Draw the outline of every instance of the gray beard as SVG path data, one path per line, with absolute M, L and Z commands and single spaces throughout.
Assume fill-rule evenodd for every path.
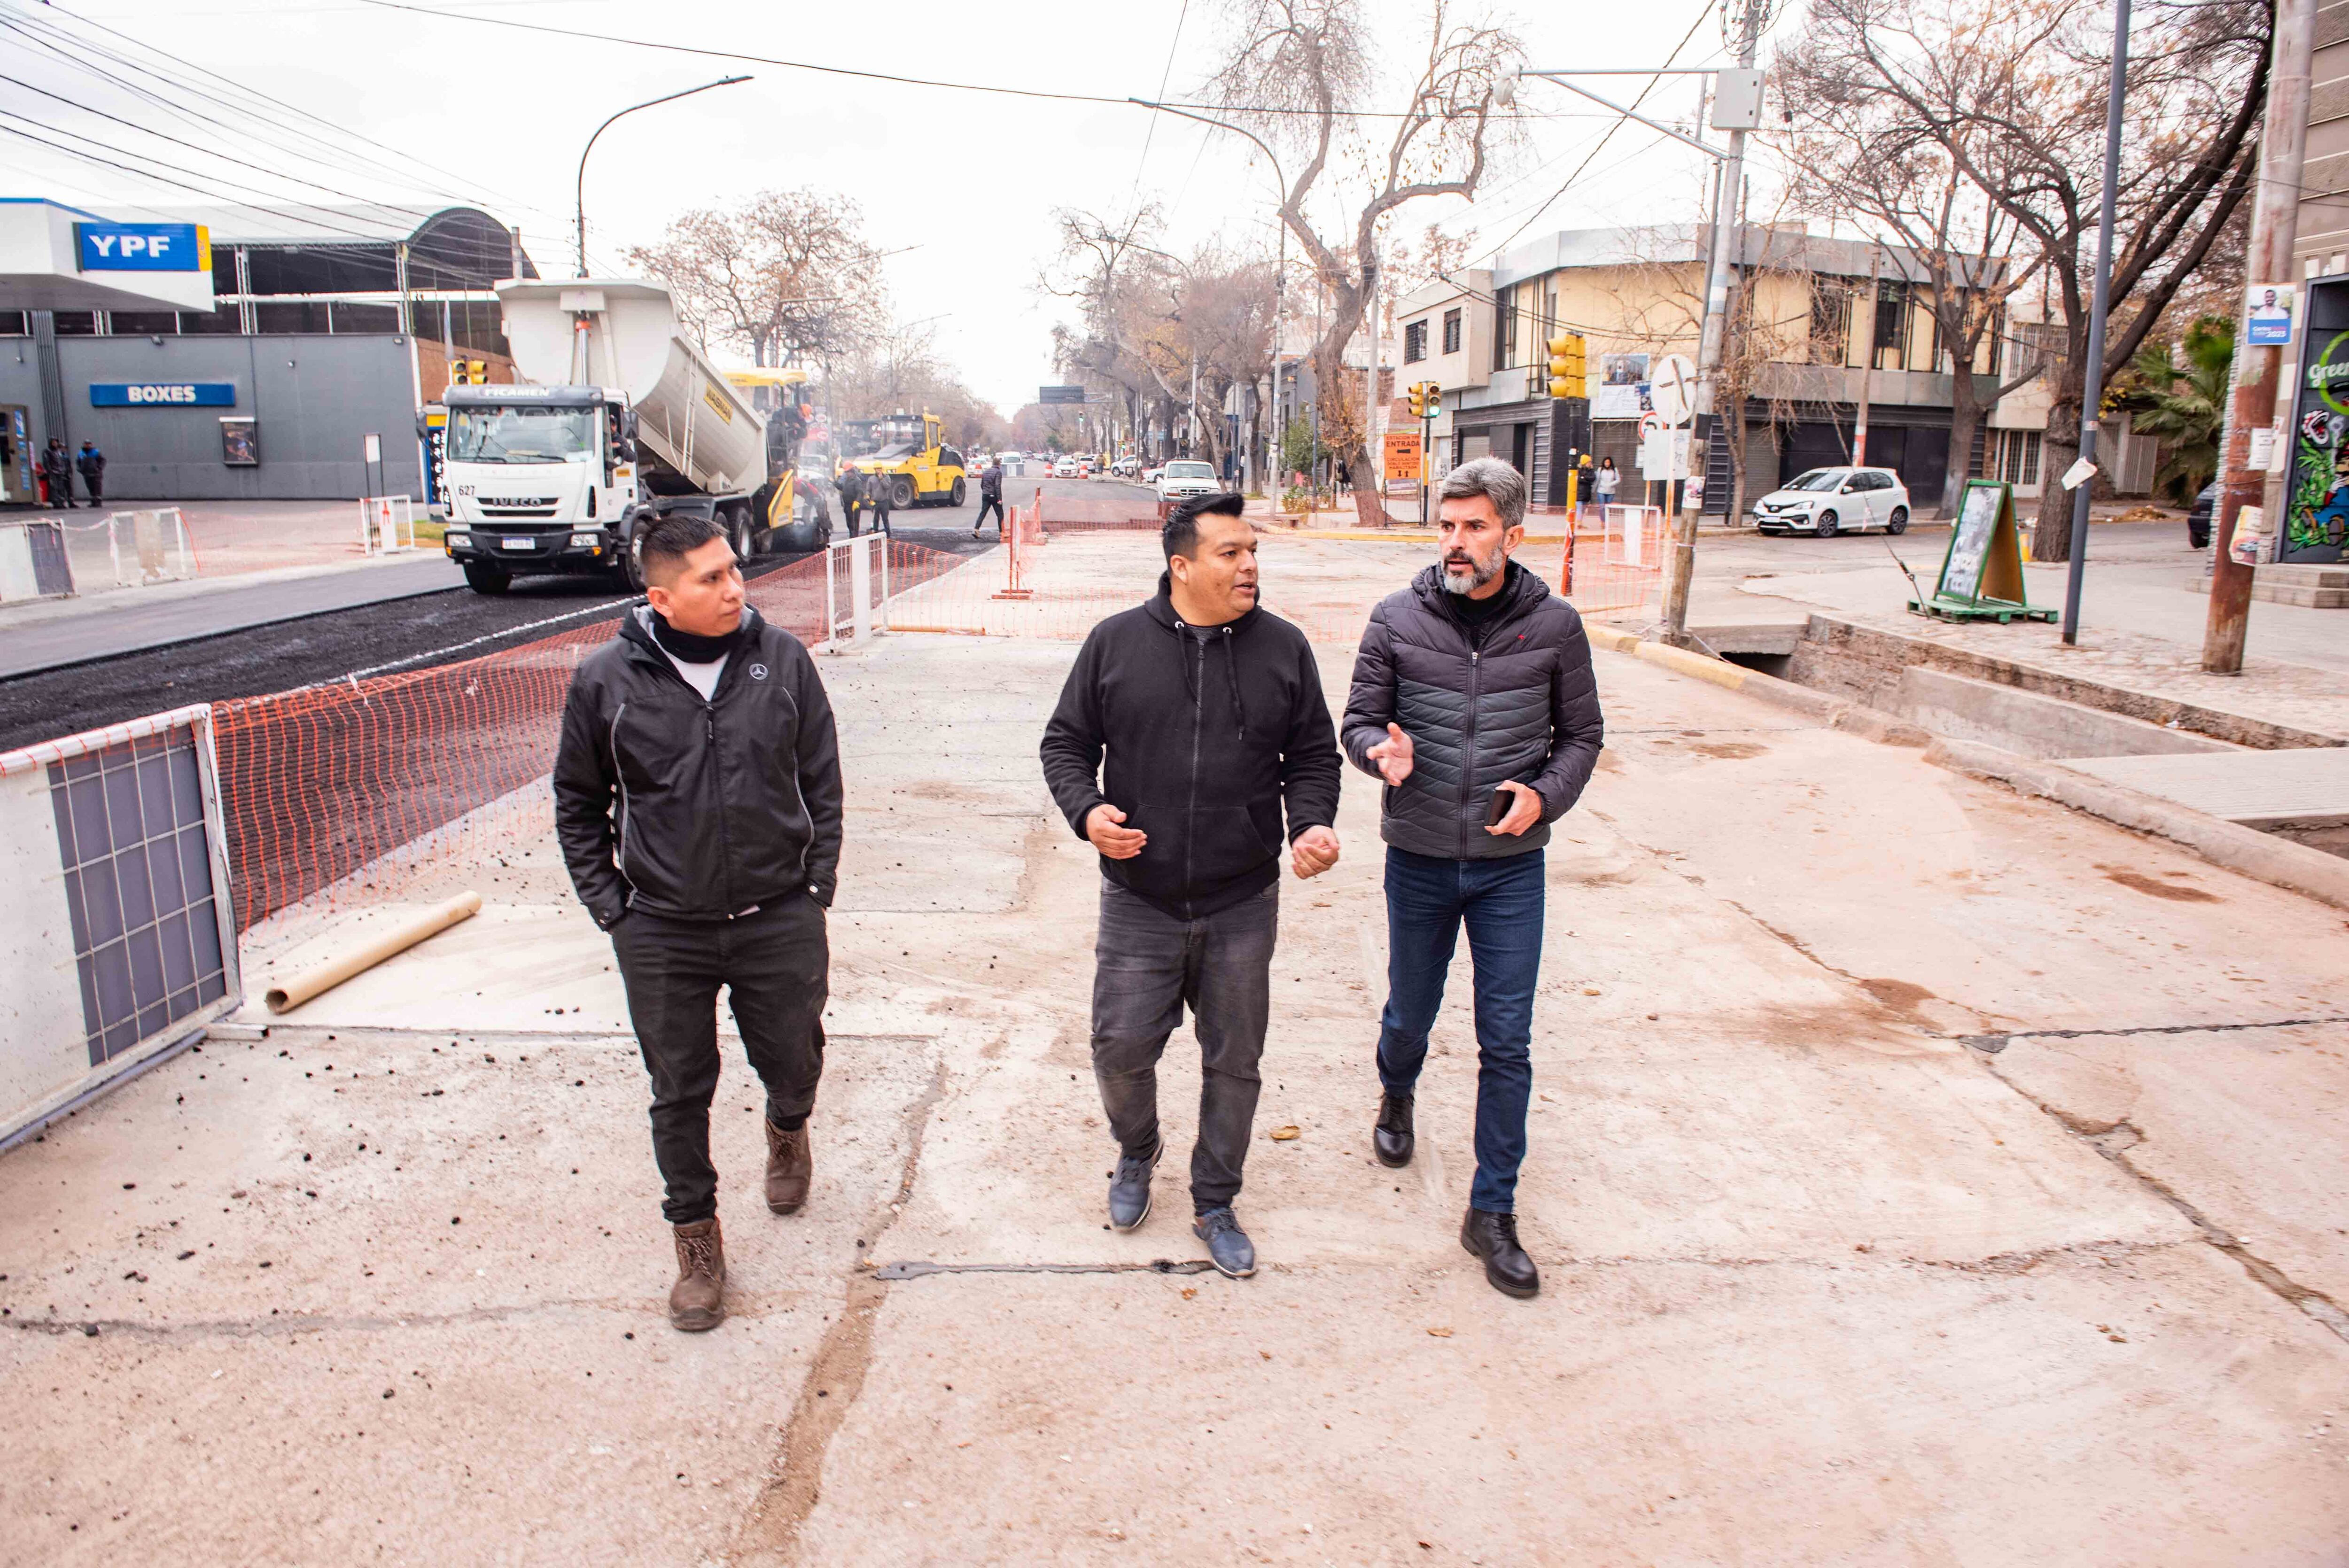
M 1506 556 L 1498 556 L 1487 566 L 1475 566 L 1469 579 L 1464 581 L 1455 577 L 1448 571 L 1448 562 L 1442 575 L 1442 584 L 1444 592 L 1460 596 L 1467 596 L 1493 581 L 1506 568 Z

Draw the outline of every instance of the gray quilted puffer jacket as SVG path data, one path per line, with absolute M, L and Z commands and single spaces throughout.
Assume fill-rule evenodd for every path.
M 1410 853 L 1457 860 L 1503 858 L 1538 849 L 1547 842 L 1550 823 L 1572 807 L 1589 780 L 1604 739 L 1588 641 L 1578 613 L 1537 575 L 1513 562 L 1506 568 L 1501 609 L 1474 629 L 1459 617 L 1433 564 L 1374 608 L 1361 642 L 1341 733 L 1343 748 L 1353 764 L 1377 776 L 1368 752 L 1395 722 L 1414 743 L 1414 769 L 1403 784 L 1382 790 L 1381 838 Z M 1485 828 L 1490 798 L 1505 779 L 1529 784 L 1544 798 L 1542 819 L 1520 836 L 1492 835 Z

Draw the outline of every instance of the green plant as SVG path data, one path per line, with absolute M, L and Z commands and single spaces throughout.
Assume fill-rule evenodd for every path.
M 1320 453 L 1317 452 L 1311 425 L 1306 418 L 1293 418 L 1283 433 L 1280 444 L 1280 456 L 1283 474 L 1311 472 Z
M 2184 363 L 2175 360 L 2169 345 L 2148 345 L 2139 351 L 2131 370 L 2131 385 L 2118 402 L 2135 412 L 2134 429 L 2159 439 L 2168 450 L 2155 479 L 2156 490 L 2189 504 L 2217 472 L 2234 347 L 2234 328 L 2230 320 L 2216 315 L 2200 317 L 2188 330 L 2183 339 Z

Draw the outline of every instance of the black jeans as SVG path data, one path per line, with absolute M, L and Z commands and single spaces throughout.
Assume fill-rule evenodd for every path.
M 1092 1007 L 1092 1060 L 1111 1131 L 1126 1157 L 1146 1157 L 1159 1141 L 1155 1067 L 1187 1004 L 1194 1016 L 1203 1066 L 1198 1137 L 1190 1161 L 1195 1212 L 1231 1204 L 1238 1193 L 1260 1087 L 1258 1068 L 1268 1022 L 1268 965 L 1277 942 L 1278 883 L 1231 908 L 1192 921 L 1180 920 L 1104 878 L 1101 897 Z
M 671 1224 L 695 1223 L 716 1213 L 717 1176 L 709 1151 L 709 1107 L 720 1075 L 715 1006 L 719 987 L 726 985 L 749 1061 L 766 1089 L 766 1116 L 776 1123 L 808 1114 L 814 1102 L 825 1047 L 821 1018 L 828 994 L 828 948 L 824 912 L 812 896 L 802 894 L 731 921 L 687 921 L 634 911 L 611 930 L 635 1030 L 652 1084 L 651 1124 L 656 1161 L 667 1187 L 663 1213 Z
M 980 508 L 974 523 L 974 533 L 984 526 L 989 512 L 993 512 L 999 533 L 1004 526 L 1005 511 L 1000 497 L 983 496 Z

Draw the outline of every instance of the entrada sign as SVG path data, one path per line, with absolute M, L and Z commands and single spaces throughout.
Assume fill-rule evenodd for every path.
M 236 407 L 234 383 L 148 383 L 144 384 L 90 384 L 90 405 L 98 407 Z
M 78 265 L 81 272 L 117 271 L 209 272 L 212 264 L 207 227 L 194 223 L 130 224 L 76 222 Z

